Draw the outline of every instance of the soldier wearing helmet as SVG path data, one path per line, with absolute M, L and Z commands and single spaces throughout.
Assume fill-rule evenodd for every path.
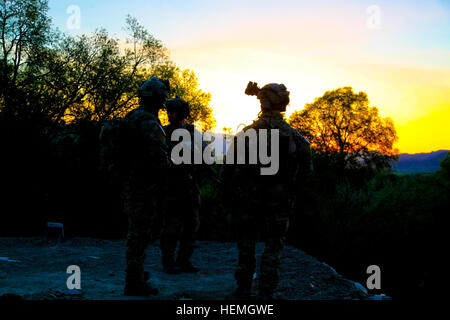
M 189 262 L 194 250 L 195 235 L 199 227 L 200 195 L 193 164 L 182 164 L 173 167 L 169 174 L 169 186 L 167 196 L 167 209 L 164 216 L 164 221 L 160 244 L 162 256 L 162 261 L 163 269 L 166 273 L 175 274 L 182 272 L 194 273 L 199 270 Z M 189 103 L 178 97 L 167 102 L 166 108 L 170 124 L 164 127 L 168 138 L 169 153 L 174 145 L 170 138 L 173 132 L 178 129 L 183 129 L 188 131 L 191 137 L 191 147 L 193 146 L 195 129 L 194 125 L 186 123 L 185 119 L 189 116 Z M 176 245 L 179 241 L 179 248 L 175 258 Z
M 164 207 L 165 191 L 167 187 L 167 172 L 170 165 L 167 148 L 165 133 L 158 118 L 158 113 L 164 106 L 170 91 L 169 82 L 154 77 L 141 85 L 138 92 L 140 103 L 140 107 L 129 113 L 125 118 L 135 133 L 129 143 L 133 145 L 133 153 L 130 157 L 130 167 L 127 173 L 127 178 L 123 185 L 122 193 L 124 202 L 124 211 L 128 218 L 128 228 L 126 258 L 126 281 L 124 294 L 131 296 L 144 296 L 158 293 L 158 290 L 146 282 L 149 278 L 149 273 L 144 271 L 144 262 L 147 248 L 158 232 L 158 222 L 161 218 Z
M 262 129 L 279 129 L 279 155 L 280 163 L 278 172 L 274 175 L 268 176 L 262 176 L 259 171 L 263 164 L 249 165 L 224 165 L 221 175 L 223 180 L 229 187 L 235 190 L 233 201 L 228 201 L 237 204 L 234 208 L 238 227 L 238 264 L 235 274 L 238 288 L 233 295 L 234 298 L 250 298 L 253 282 L 253 276 L 256 270 L 255 246 L 259 231 L 265 243 L 265 247 L 258 275 L 258 296 L 262 299 L 271 299 L 278 285 L 282 250 L 285 243 L 289 221 L 289 216 L 294 200 L 296 191 L 312 172 L 311 152 L 309 142 L 283 120 L 283 115 L 289 102 L 289 92 L 283 84 L 269 84 L 260 89 L 256 83 L 249 81 L 245 94 L 257 96 L 260 101 L 261 111 L 256 120 L 251 125 L 244 128 L 244 132 L 252 128 L 257 132 Z M 233 155 L 237 154 L 236 143 L 233 144 Z M 246 154 L 248 154 L 250 143 L 246 142 Z M 267 148 L 271 150 L 269 139 Z

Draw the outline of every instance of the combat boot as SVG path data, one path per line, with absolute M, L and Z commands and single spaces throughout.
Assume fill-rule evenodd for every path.
M 149 284 L 145 282 L 135 281 L 127 281 L 125 286 L 124 293 L 125 296 L 142 296 L 157 295 L 160 291 L 156 288 L 154 288 Z
M 238 287 L 232 294 L 226 297 L 226 300 L 250 300 L 251 296 L 251 289 L 247 287 Z
M 253 280 L 254 279 L 245 277 L 244 279 L 240 278 L 236 278 L 238 287 L 237 288 L 229 297 L 230 300 L 248 300 L 251 298 L 251 294 L 253 282 Z
M 257 296 L 257 300 L 264 301 L 272 301 L 276 300 L 274 296 L 272 295 L 274 294 L 263 293 L 259 293 Z
M 277 296 L 274 294 L 275 290 L 276 287 L 272 285 L 268 285 L 267 283 L 262 283 L 260 278 L 260 280 L 258 288 L 257 300 L 268 301 L 279 300 Z
M 192 265 L 192 263 L 188 260 L 181 260 L 177 259 L 176 265 L 180 270 L 181 272 L 188 273 L 195 273 L 199 272 L 200 269 Z
M 175 264 L 173 257 L 171 257 L 163 256 L 162 260 L 163 270 L 165 273 L 172 274 L 180 274 L 181 272 L 180 268 L 176 265 Z

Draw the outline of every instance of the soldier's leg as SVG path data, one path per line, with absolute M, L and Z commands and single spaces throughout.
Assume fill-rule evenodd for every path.
M 238 290 L 244 291 L 246 293 L 250 294 L 253 280 L 253 274 L 255 273 L 256 265 L 255 249 L 258 226 L 258 222 L 253 213 L 254 213 L 255 208 L 247 207 L 249 209 L 241 211 L 238 221 L 238 265 L 235 273 L 235 277 L 238 286 Z
M 279 281 L 279 271 L 281 260 L 282 250 L 284 246 L 285 242 L 285 237 L 272 237 L 265 240 L 265 249 L 262 257 L 259 284 L 259 295 L 263 297 L 271 297 L 278 285 Z
M 149 272 L 144 272 L 144 265 L 147 248 L 151 240 L 151 234 L 150 230 L 151 220 L 148 216 L 135 216 L 131 215 L 129 218 L 129 229 L 127 239 L 127 243 L 126 260 L 127 264 L 126 273 L 126 282 L 124 292 L 125 295 L 130 296 L 146 296 L 151 294 L 153 295 L 158 294 L 158 289 L 152 287 L 145 281 L 150 278 Z
M 180 220 L 178 216 L 178 206 L 174 206 L 172 201 L 168 205 L 167 209 L 164 215 L 164 221 L 162 235 L 161 233 L 160 245 L 162 256 L 162 263 L 164 268 L 171 268 L 175 265 L 174 257 L 177 243 L 182 229 Z
M 149 226 L 150 221 L 144 216 L 129 216 L 128 221 L 127 249 L 126 254 L 127 267 L 126 271 L 127 275 L 127 282 L 145 282 L 144 275 L 144 265 L 146 254 L 146 250 L 150 242 L 151 236 Z
M 200 223 L 199 215 L 200 205 L 199 194 L 198 197 L 198 201 L 192 201 L 189 207 L 187 207 L 182 217 L 182 232 L 180 241 L 180 245 L 177 257 L 177 265 L 185 272 L 196 272 L 199 270 L 191 265 L 190 259 L 194 251 L 195 245 L 195 241 L 197 233 L 199 229 Z
M 266 208 L 266 221 L 265 248 L 262 256 L 259 283 L 259 295 L 262 297 L 271 297 L 278 285 L 279 281 L 279 272 L 281 261 L 282 251 L 285 244 L 289 223 L 289 212 L 288 201 L 281 196 L 267 203 Z
M 124 206 L 125 212 L 128 217 L 128 226 L 126 258 L 127 267 L 126 270 L 126 278 L 125 295 L 141 295 L 156 294 L 157 290 L 152 288 L 145 283 L 144 266 L 147 248 L 152 239 L 151 229 L 153 220 L 155 216 L 154 197 L 149 193 L 145 187 L 137 188 L 130 184 L 126 184 L 124 191 Z

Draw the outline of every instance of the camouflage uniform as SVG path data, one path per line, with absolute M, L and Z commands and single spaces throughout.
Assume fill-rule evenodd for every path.
M 140 107 L 128 114 L 126 118 L 133 132 L 133 138 L 130 138 L 131 154 L 127 155 L 130 161 L 125 180 L 123 184 L 122 194 L 124 205 L 124 211 L 128 218 L 128 226 L 126 260 L 127 265 L 126 276 L 125 295 L 132 295 L 143 296 L 157 293 L 157 289 L 152 288 L 146 281 L 150 274 L 144 274 L 144 264 L 147 248 L 151 241 L 159 235 L 160 222 L 165 205 L 165 197 L 167 185 L 167 172 L 170 167 L 165 134 L 157 115 L 159 110 L 163 107 L 170 91 L 170 85 L 167 81 L 152 77 L 152 79 L 143 83 L 139 89 Z
M 195 236 L 199 228 L 200 191 L 193 170 L 193 165 L 182 164 L 171 168 L 169 175 L 169 187 L 167 195 L 167 206 L 164 217 L 163 231 L 161 237 L 161 242 L 162 262 L 164 267 L 170 267 L 174 265 L 174 256 L 177 244 L 179 240 L 179 247 L 176 264 L 180 266 L 188 264 L 194 250 Z M 173 131 L 179 128 L 173 125 L 164 126 L 164 128 L 168 137 L 169 153 L 174 145 L 169 141 Z M 191 134 L 191 141 L 194 141 L 194 126 L 190 124 L 185 123 L 182 128 L 188 130 Z
M 261 230 L 265 246 L 262 257 L 259 278 L 259 295 L 263 297 L 271 297 L 279 283 L 279 271 L 283 247 L 285 243 L 288 229 L 290 212 L 294 202 L 295 194 L 299 183 L 304 182 L 312 170 L 311 154 L 309 142 L 283 120 L 283 115 L 278 111 L 263 110 L 257 120 L 251 125 L 244 128 L 244 132 L 252 128 L 257 132 L 261 129 L 279 129 L 280 163 L 278 172 L 274 175 L 263 176 L 260 172 L 261 165 L 225 165 L 222 174 L 222 178 L 234 191 L 236 207 L 234 209 L 238 227 L 238 249 L 239 253 L 238 264 L 235 274 L 239 292 L 249 295 L 252 285 L 253 275 L 256 270 L 255 245 L 258 238 L 258 234 Z M 246 154 L 248 154 L 248 142 L 246 142 Z M 269 138 L 268 145 L 269 151 L 271 142 Z M 236 156 L 236 141 L 234 147 Z
M 140 107 L 126 116 L 138 129 L 143 139 L 135 146 L 139 151 L 137 155 L 132 158 L 128 177 L 123 186 L 122 192 L 124 204 L 124 211 L 128 218 L 128 228 L 126 257 L 127 265 L 127 282 L 132 281 L 144 282 L 144 262 L 147 248 L 150 243 L 158 234 L 158 228 L 164 207 L 165 196 L 167 185 L 167 180 L 166 176 L 169 163 L 165 142 L 165 134 L 156 115 Z

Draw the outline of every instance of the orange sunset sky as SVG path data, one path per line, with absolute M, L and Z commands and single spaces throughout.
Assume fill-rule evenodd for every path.
M 262 85 L 271 82 L 285 83 L 291 93 L 291 101 L 287 114 L 300 109 L 326 91 L 344 86 L 352 86 L 355 91 L 366 91 L 372 106 L 378 107 L 383 117 L 390 117 L 394 120 L 399 139 L 396 146 L 400 151 L 409 153 L 426 152 L 450 148 L 450 1 L 443 0 L 415 1 L 339 1 L 333 0 L 319 1 L 221 1 L 120 1 L 50 0 L 50 13 L 56 26 L 66 33 L 86 33 L 102 26 L 114 36 L 122 38 L 126 15 L 131 14 L 170 49 L 170 58 L 182 68 L 194 69 L 202 89 L 212 94 L 211 106 L 217 121 L 216 131 L 221 132 L 223 127 L 231 127 L 234 132 L 240 124 L 249 124 L 258 115 L 259 105 L 257 98 L 245 96 L 244 91 L 248 81 L 255 81 Z M 81 13 L 81 29 L 69 30 L 66 26 L 69 5 L 78 5 Z

